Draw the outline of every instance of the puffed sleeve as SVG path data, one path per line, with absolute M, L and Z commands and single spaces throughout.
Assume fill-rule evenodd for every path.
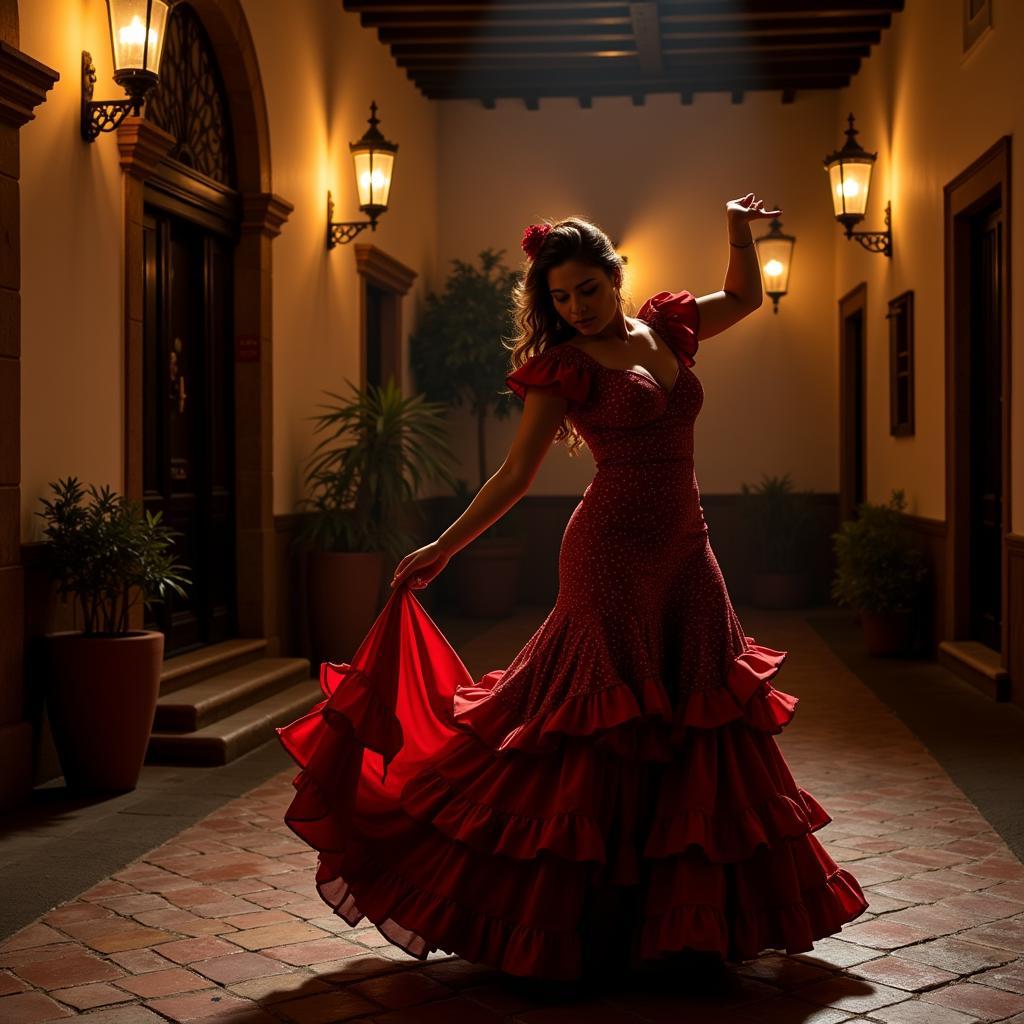
M 527 390 L 532 387 L 550 390 L 566 398 L 572 408 L 585 402 L 590 392 L 591 370 L 580 360 L 563 358 L 558 349 L 548 349 L 527 359 L 523 364 L 506 376 L 506 384 L 519 398 L 525 400 Z
M 661 291 L 650 297 L 638 311 L 637 317 L 653 328 L 658 335 L 675 348 L 688 367 L 692 367 L 698 347 L 700 316 L 697 300 L 691 292 L 685 290 L 676 292 Z

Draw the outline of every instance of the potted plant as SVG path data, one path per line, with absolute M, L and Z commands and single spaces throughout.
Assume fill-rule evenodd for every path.
M 415 545 L 415 538 L 402 527 L 403 518 L 416 509 L 413 501 L 424 479 L 438 479 L 448 485 L 454 483 L 448 466 L 454 458 L 447 445 L 443 403 L 428 402 L 421 394 L 404 398 L 393 377 L 382 387 L 359 388 L 347 380 L 352 395 L 347 398 L 325 391 L 334 402 L 320 405 L 327 411 L 315 416 L 315 433 L 326 432 L 311 454 L 305 481 L 312 494 L 297 504 L 311 513 L 296 536 L 296 543 L 307 546 L 307 587 L 311 642 L 315 663 L 325 660 L 348 660 L 376 618 L 385 557 L 401 558 Z
M 927 565 L 924 554 L 913 544 L 902 515 L 905 504 L 904 491 L 895 489 L 885 506 L 863 502 L 858 506 L 857 518 L 845 521 L 833 536 L 838 563 L 836 576 L 832 585 L 832 595 L 840 604 L 859 610 L 866 649 L 872 655 L 892 655 L 905 653 L 911 648 L 912 614 L 921 593 L 921 586 L 927 575 Z
M 499 420 L 509 417 L 514 406 L 495 384 L 505 380 L 508 350 L 500 341 L 514 332 L 512 290 L 518 275 L 500 262 L 504 250 L 484 249 L 479 255 L 479 267 L 458 259 L 452 260 L 454 267 L 441 294 L 429 293 L 425 310 L 410 340 L 410 365 L 419 389 L 430 399 L 452 406 L 466 406 L 475 421 L 479 489 L 487 480 L 486 426 L 492 411 Z M 519 574 L 525 548 L 515 517 L 508 513 L 454 557 L 451 566 L 456 599 L 463 614 L 497 617 L 507 614 L 516 603 Z M 458 500 L 467 502 L 472 494 L 464 480 L 455 492 Z
M 129 500 L 105 487 L 100 491 L 89 485 L 90 504 L 82 503 L 87 494 L 76 477 L 49 484 L 55 493 L 54 500 L 40 499 L 45 511 L 35 513 L 48 522 L 44 533 L 49 574 L 63 600 L 72 593 L 83 616 L 83 629 L 51 633 L 42 638 L 46 707 L 67 787 L 81 791 L 127 791 L 136 786 L 152 728 L 159 691 L 165 638 L 161 631 L 129 629 L 129 611 L 141 598 L 145 607 L 164 599 L 169 589 L 184 597 L 182 585 L 189 583 L 169 551 L 177 532 L 161 523 L 162 513 L 142 512 L 141 503 Z
M 761 484 L 754 489 L 743 482 L 740 504 L 746 535 L 753 548 L 752 599 L 757 607 L 779 609 L 800 607 L 807 602 L 808 582 L 804 553 L 807 534 L 813 520 L 813 510 L 810 503 L 811 492 L 794 492 L 789 473 L 782 476 L 764 476 Z

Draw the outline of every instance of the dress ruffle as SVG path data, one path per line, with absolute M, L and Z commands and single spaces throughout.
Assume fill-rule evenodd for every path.
M 529 386 L 551 391 L 567 399 L 570 410 L 586 402 L 592 386 L 592 369 L 580 360 L 563 358 L 558 345 L 529 357 L 525 362 L 505 377 L 506 383 L 516 396 L 524 401 Z
M 637 318 L 650 325 L 667 343 L 672 345 L 682 358 L 687 367 L 693 367 L 698 346 L 700 319 L 699 307 L 695 297 L 691 292 L 684 290 L 675 293 L 663 290 L 658 292 L 645 301 L 637 313 Z
M 367 916 L 389 940 L 419 958 L 438 948 L 513 974 L 578 978 L 584 950 L 581 922 L 597 888 L 630 887 L 640 919 L 636 931 L 644 959 L 687 948 L 713 950 L 732 960 L 752 957 L 770 947 L 800 953 L 859 914 L 867 905 L 854 877 L 833 863 L 812 833 L 831 820 L 811 795 L 796 785 L 773 738 L 792 718 L 798 700 L 771 685 L 786 655 L 747 639 L 720 688 L 692 695 L 675 709 L 663 682 L 653 675 L 571 695 L 547 712 L 522 721 L 501 697 L 497 670 L 475 681 L 407 586 L 397 587 L 351 664 L 325 663 L 320 674 L 325 700 L 277 734 L 301 769 L 285 819 L 294 832 L 320 853 L 316 884 L 321 897 L 352 926 Z

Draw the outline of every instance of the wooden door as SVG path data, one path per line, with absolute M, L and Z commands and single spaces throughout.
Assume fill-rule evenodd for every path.
M 866 499 L 866 385 L 865 381 L 866 353 L 865 323 L 866 313 L 866 286 L 860 285 L 840 301 L 839 402 L 840 421 L 839 428 L 840 461 L 839 474 L 839 509 L 840 521 L 855 518 L 857 506 Z
M 166 602 L 152 606 L 146 626 L 165 632 L 165 656 L 236 636 L 235 552 L 232 319 L 233 243 L 218 232 L 162 209 L 147 204 L 144 227 L 144 505 L 179 533 L 175 540 L 176 557 L 187 565 L 192 583 L 184 600 L 171 593 Z
M 1001 650 L 1003 457 L 1002 431 L 1003 397 L 1001 335 L 1003 224 L 1002 207 L 980 213 L 973 221 L 971 235 L 969 410 L 968 539 L 969 586 L 970 592 L 969 637 L 997 650 Z

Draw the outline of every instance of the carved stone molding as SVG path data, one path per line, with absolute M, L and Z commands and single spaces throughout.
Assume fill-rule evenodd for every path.
M 295 206 L 277 194 L 270 193 L 243 194 L 242 201 L 242 223 L 241 228 L 243 232 L 259 232 L 272 239 L 278 235 Z
M 358 273 L 370 279 L 376 284 L 400 295 L 404 295 L 408 292 L 417 276 L 416 272 L 373 245 L 366 243 L 355 243 L 355 253 Z
M 139 116 L 130 116 L 125 119 L 117 130 L 117 140 L 120 152 L 120 164 L 125 173 L 144 181 L 151 176 L 160 160 L 169 152 L 174 140 L 171 135 Z
M 45 101 L 46 94 L 60 77 L 58 72 L 27 55 L 17 48 L 4 41 L 0 41 L 0 123 L 19 128 L 34 117 L 34 108 Z

